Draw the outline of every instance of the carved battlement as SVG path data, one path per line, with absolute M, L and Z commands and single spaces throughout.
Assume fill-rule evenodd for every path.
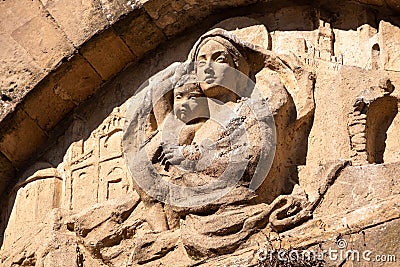
M 64 199 L 70 200 L 63 203 L 66 208 L 74 210 L 85 206 L 89 206 L 127 193 L 132 188 L 128 180 L 128 176 L 122 156 L 122 132 L 125 118 L 124 118 L 120 108 L 118 107 L 111 113 L 95 131 L 85 140 L 79 140 L 73 143 L 69 151 L 69 160 L 65 163 L 66 181 L 66 195 Z M 79 120 L 75 122 L 80 127 L 72 127 L 79 130 L 74 132 L 74 136 L 83 136 L 84 122 Z M 83 188 L 91 188 L 92 194 L 88 194 L 80 189 Z

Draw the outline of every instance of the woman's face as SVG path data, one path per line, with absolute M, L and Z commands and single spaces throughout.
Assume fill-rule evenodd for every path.
M 201 83 L 201 87 L 205 94 L 211 89 L 217 87 L 223 87 L 231 90 L 235 90 L 236 76 L 237 72 L 234 66 L 234 62 L 232 57 L 229 53 L 226 47 L 219 43 L 213 40 L 209 40 L 199 49 L 198 55 L 196 59 L 197 63 L 197 76 Z

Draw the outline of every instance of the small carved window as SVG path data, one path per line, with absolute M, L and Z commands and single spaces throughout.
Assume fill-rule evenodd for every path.
M 372 65 L 372 69 L 376 70 L 379 69 L 380 53 L 380 48 L 379 44 L 374 44 L 372 47 L 371 57 Z

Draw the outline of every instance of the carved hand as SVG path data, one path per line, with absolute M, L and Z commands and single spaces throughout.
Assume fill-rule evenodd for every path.
M 166 144 L 162 144 L 162 152 L 159 158 L 161 164 L 166 166 L 171 165 L 177 165 L 181 163 L 185 159 L 182 152 L 182 146 Z

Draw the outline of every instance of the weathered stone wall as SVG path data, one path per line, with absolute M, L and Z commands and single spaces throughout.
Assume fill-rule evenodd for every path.
M 254 1 L 185 2 L 149 1 L 122 2 L 94 1 L 85 6 L 57 1 L 33 1 L 28 3 L 5 1 L 0 9 L 6 18 L 0 26 L 6 49 L 2 58 L 6 67 L 2 80 L 6 89 L 3 93 L 13 99 L 3 111 L 1 147 L 3 186 L 10 185 L 2 199 L 1 230 L 3 234 L 0 262 L 5 266 L 73 266 L 84 259 L 85 266 L 128 266 L 132 264 L 160 264 L 184 266 L 192 264 L 216 265 L 257 262 L 256 252 L 263 244 L 270 243 L 275 247 L 312 247 L 321 243 L 323 248 L 333 247 L 336 238 L 341 237 L 354 249 L 372 249 L 375 253 L 400 255 L 400 248 L 397 243 L 400 219 L 398 177 L 400 118 L 397 113 L 400 83 L 400 36 L 399 21 L 394 12 L 398 6 L 396 1 L 366 1 L 314 4 L 261 4 L 218 14 L 218 9 L 250 4 Z M 288 142 L 294 146 L 304 147 L 304 153 L 291 161 L 282 162 L 282 166 L 295 166 L 299 172 L 294 175 L 310 199 L 316 198 L 316 189 L 322 180 L 332 176 L 335 180 L 311 220 L 293 229 L 265 238 L 272 233 L 266 228 L 250 238 L 231 254 L 201 260 L 188 256 L 182 243 L 179 229 L 157 237 L 158 211 L 147 208 L 135 191 L 122 154 L 122 134 L 128 101 L 143 82 L 175 61 L 183 61 L 197 38 L 214 24 L 234 15 L 250 17 L 269 30 L 269 40 L 264 42 L 264 47 L 278 53 L 293 53 L 314 71 L 316 79 L 313 96 L 315 107 L 309 133 L 301 139 Z M 350 160 L 355 166 L 346 167 L 342 172 L 330 173 L 329 164 L 336 160 Z M 198 25 L 178 36 L 186 28 L 213 13 L 205 25 Z M 378 163 L 369 155 L 376 152 L 383 156 Z M 24 20 L 17 20 L 15 10 L 24 14 Z M 16 167 L 19 172 L 10 182 L 13 173 Z M 383 141 L 376 137 L 377 133 L 384 134 Z M 153 217 L 155 221 L 145 221 L 144 217 Z M 394 103 L 393 109 L 387 109 L 388 103 Z M 375 152 L 383 144 L 383 151 Z M 301 103 L 301 96 L 294 102 Z

